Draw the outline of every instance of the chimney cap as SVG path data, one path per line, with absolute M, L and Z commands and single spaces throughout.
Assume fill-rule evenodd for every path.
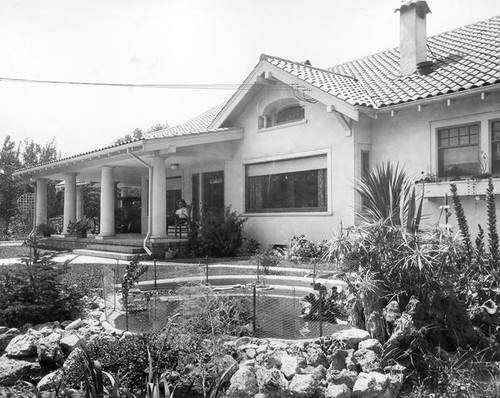
M 401 0 L 401 7 L 395 10 L 395 12 L 399 11 L 402 12 L 406 11 L 406 10 L 411 8 L 416 7 L 416 10 L 419 17 L 424 18 L 427 13 L 431 13 L 431 11 L 426 1 L 424 0 Z

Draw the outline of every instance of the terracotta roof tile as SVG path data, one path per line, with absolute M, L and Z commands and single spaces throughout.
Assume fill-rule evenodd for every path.
M 499 16 L 428 38 L 427 42 L 428 52 L 428 59 L 434 62 L 433 72 L 427 75 L 422 75 L 416 72 L 408 76 L 401 76 L 399 72 L 399 47 L 326 69 L 317 68 L 304 64 L 265 55 L 261 57 L 276 66 L 304 81 L 353 105 L 361 105 L 379 108 L 420 99 L 498 83 L 500 82 L 500 16 Z
M 207 131 L 208 127 L 226 103 L 224 102 L 200 115 L 182 124 L 153 132 L 145 135 L 144 138 L 147 139 L 180 136 L 196 134 L 213 132 L 227 130 L 225 129 L 220 129 L 213 131 Z

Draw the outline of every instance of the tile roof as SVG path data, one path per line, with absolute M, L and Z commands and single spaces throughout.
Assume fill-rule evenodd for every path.
M 426 98 L 500 83 L 500 16 L 492 18 L 431 37 L 427 39 L 428 59 L 434 63 L 433 72 L 427 75 L 416 73 L 402 77 L 399 72 L 399 48 L 393 49 L 335 66 L 326 70 L 312 67 L 305 63 L 299 63 L 265 55 L 261 58 L 322 90 L 338 97 L 353 105 L 359 105 L 379 108 Z
M 208 131 L 208 127 L 226 103 L 224 102 L 200 115 L 182 124 L 164 129 L 145 134 L 143 138 L 148 139 L 181 136 L 188 135 L 221 131 L 228 130 L 224 128 L 211 131 Z
M 311 84 L 320 89 L 352 104 L 356 104 L 368 106 L 373 106 L 374 104 L 372 100 L 359 80 L 351 74 L 330 71 L 310 66 L 308 63 L 300 63 L 294 62 L 280 58 L 263 54 L 260 58 L 274 65 L 288 73 Z

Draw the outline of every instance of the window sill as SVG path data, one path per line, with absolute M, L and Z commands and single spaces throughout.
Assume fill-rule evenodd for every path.
M 485 195 L 488 183 L 487 178 L 479 180 L 471 179 L 451 181 L 429 182 L 425 183 L 425 198 L 432 199 L 444 198 L 446 193 L 451 197 L 450 184 L 456 184 L 458 196 L 470 196 Z M 493 178 L 493 185 L 495 194 L 500 193 L 500 178 Z
M 328 216 L 332 216 L 334 212 L 329 211 L 325 212 L 280 212 L 258 213 L 244 213 L 243 216 L 246 217 L 309 217 Z
M 302 125 L 307 123 L 307 119 L 303 119 L 301 120 L 289 123 L 286 123 L 266 128 L 259 129 L 258 128 L 257 133 L 262 133 L 270 131 L 278 130 L 297 126 Z

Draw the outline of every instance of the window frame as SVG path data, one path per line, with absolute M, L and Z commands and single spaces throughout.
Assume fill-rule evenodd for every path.
M 489 125 L 489 149 L 490 153 L 489 156 L 491 160 L 490 163 L 490 170 L 492 174 L 496 174 L 496 173 L 500 174 L 500 158 L 498 161 L 498 168 L 496 171 L 494 168 L 493 148 L 494 144 L 496 144 L 500 145 L 500 137 L 498 140 L 494 140 L 494 135 L 493 126 L 497 123 L 500 127 L 500 119 L 491 119 Z
M 441 178 L 457 178 L 470 176 L 480 173 L 481 134 L 481 124 L 479 120 L 475 122 L 455 125 L 445 126 L 436 129 L 437 147 L 437 175 Z M 442 153 L 446 150 L 461 148 L 477 148 L 477 166 L 478 170 L 474 173 L 468 173 L 453 175 L 447 175 L 441 168 L 441 159 Z M 468 128 L 469 143 L 463 145 L 459 142 L 461 137 L 460 132 L 460 128 Z M 448 143 L 453 138 L 458 138 L 458 144 L 445 146 L 440 145 L 443 138 L 448 139 Z M 471 128 L 477 126 L 477 133 L 473 134 L 477 136 L 477 142 L 470 144 Z M 456 129 L 458 134 L 456 137 L 451 137 L 450 135 L 452 130 Z M 448 130 L 448 137 L 440 137 L 440 134 Z
M 306 111 L 305 106 L 301 105 L 297 99 L 291 98 L 285 98 L 273 102 L 267 105 L 261 115 L 258 116 L 257 127 L 257 131 L 267 131 L 273 129 L 279 129 L 305 123 L 306 121 Z M 302 111 L 302 117 L 278 123 L 277 120 L 280 114 L 292 108 L 300 108 Z
M 318 216 L 331 215 L 332 203 L 332 179 L 331 174 L 332 170 L 331 165 L 331 149 L 326 149 L 285 155 L 243 160 L 242 165 L 242 179 L 244 188 L 241 193 L 241 198 L 245 216 L 267 217 L 268 216 Z M 326 201 L 326 208 L 310 211 L 296 208 L 284 208 L 278 211 L 274 209 L 270 209 L 266 211 L 254 211 L 254 209 L 248 209 L 247 193 L 248 191 L 247 166 L 265 163 L 275 162 L 313 157 L 318 157 L 321 156 L 326 156 L 326 169 L 324 178 L 326 185 L 325 189 Z

